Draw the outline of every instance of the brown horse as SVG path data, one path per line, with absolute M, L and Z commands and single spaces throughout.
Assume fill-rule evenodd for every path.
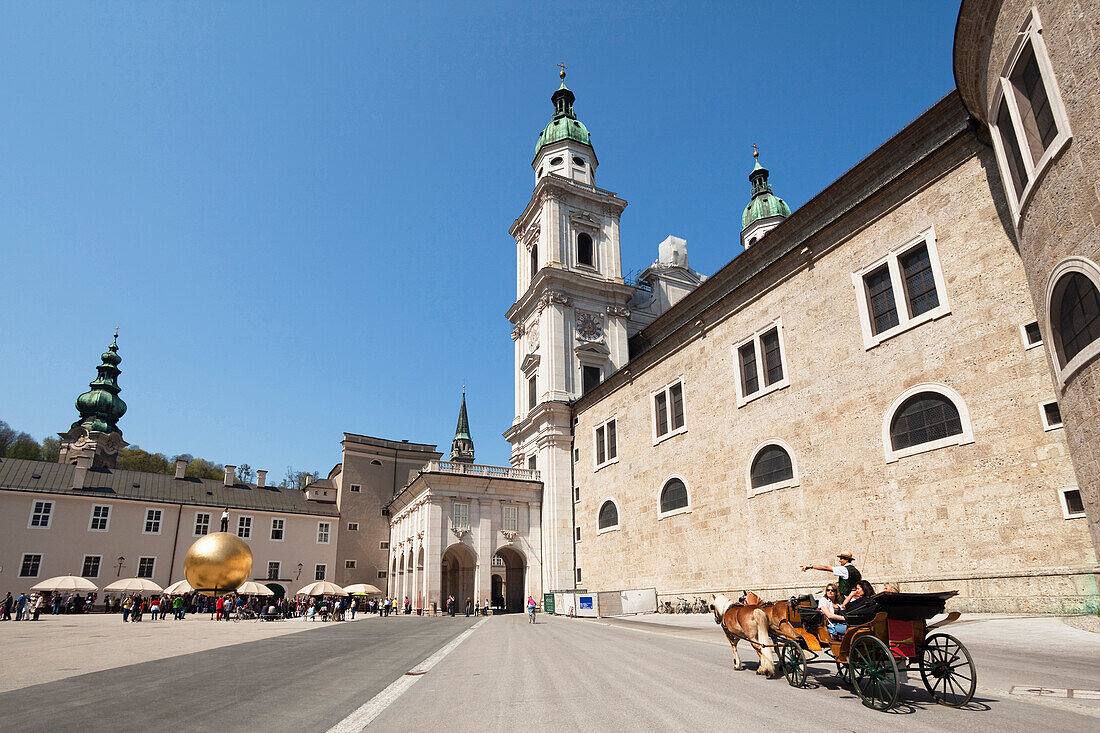
M 769 633 L 769 619 L 758 597 L 750 593 L 744 603 L 736 604 L 724 595 L 712 596 L 711 609 L 715 616 L 715 622 L 721 625 L 731 645 L 734 657 L 734 668 L 738 670 L 742 669 L 742 663 L 736 646 L 740 640 L 748 641 L 758 655 L 759 661 L 757 674 L 771 677 L 775 671 L 775 665 L 769 648 L 772 642 Z

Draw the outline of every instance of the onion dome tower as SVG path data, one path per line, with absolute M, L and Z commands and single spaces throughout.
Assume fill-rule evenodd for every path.
M 455 462 L 474 463 L 474 447 L 470 432 L 468 421 L 464 387 L 455 435 L 452 444 L 450 460 Z
M 742 218 L 741 244 L 746 249 L 757 242 L 768 232 L 792 214 L 789 206 L 780 198 L 773 194 L 769 181 L 769 171 L 760 164 L 758 159 L 759 153 L 754 144 L 754 167 L 749 176 L 751 187 L 751 199 L 744 211 Z
M 117 424 L 128 408 L 119 395 L 120 390 L 117 380 L 121 371 L 118 367 L 121 361 L 118 351 L 116 328 L 115 337 L 107 351 L 101 355 L 101 363 L 97 368 L 98 375 L 89 385 L 90 389 L 78 397 L 75 404 L 80 416 L 65 433 L 59 433 L 61 445 L 59 462 L 94 468 L 113 468 L 117 466 L 118 455 L 127 445 Z
M 565 64 L 560 64 L 561 85 L 550 97 L 554 107 L 551 119 L 538 137 L 532 168 L 536 171 L 536 183 L 545 176 L 551 174 L 594 186 L 594 173 L 598 164 L 588 131 L 585 125 L 577 119 L 573 106 L 576 96 L 565 84 Z

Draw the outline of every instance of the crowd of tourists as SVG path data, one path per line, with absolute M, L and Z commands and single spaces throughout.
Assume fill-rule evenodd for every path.
M 91 609 L 97 597 L 97 593 L 86 593 L 88 594 L 48 592 L 26 594 L 22 593 L 16 598 L 9 591 L 3 599 L 0 620 L 39 620 L 41 615 L 79 614 Z

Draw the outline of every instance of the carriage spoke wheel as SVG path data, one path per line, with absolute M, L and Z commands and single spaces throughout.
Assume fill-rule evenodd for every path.
M 885 711 L 892 707 L 897 701 L 900 690 L 900 682 L 897 667 L 892 654 L 884 643 L 872 635 L 859 636 L 852 645 L 848 658 L 852 686 L 866 706 L 876 710 Z
M 938 703 L 953 707 L 960 707 L 971 701 L 976 689 L 976 670 L 971 657 L 965 646 L 955 638 L 947 634 L 938 633 L 927 637 L 919 658 L 919 667 L 923 683 L 928 691 Z
M 798 643 L 790 640 L 785 640 L 779 648 L 781 668 L 790 686 L 804 687 L 807 674 L 807 666 L 804 652 Z

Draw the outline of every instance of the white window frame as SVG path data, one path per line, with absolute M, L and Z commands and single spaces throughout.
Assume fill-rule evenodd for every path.
M 319 521 L 317 525 L 316 544 L 331 544 L 332 526 L 332 522 L 328 521 Z
M 470 529 L 470 523 L 469 516 L 470 502 L 452 501 L 451 523 L 453 527 L 458 530 L 466 529 Z M 463 511 L 465 515 L 465 521 L 461 523 L 458 520 L 458 512 L 457 510 L 459 506 L 463 507 Z
M 355 493 L 361 493 L 361 484 L 351 484 L 349 488 L 350 492 Z
M 93 504 L 89 516 L 88 532 L 109 532 L 111 513 L 111 505 Z M 107 509 L 106 516 L 97 518 L 104 520 L 104 525 L 101 529 L 94 526 L 96 518 L 96 509 Z
M 359 531 L 359 522 L 349 522 L 347 528 L 348 531 Z
M 155 507 L 145 507 L 142 523 L 142 530 L 141 534 L 146 535 L 161 535 L 163 530 L 164 522 L 164 509 Z M 157 512 L 159 516 L 156 520 L 156 531 L 148 531 L 148 527 L 151 520 L 149 514 L 153 512 Z
M 518 532 L 519 528 L 519 517 L 518 506 L 513 504 L 506 504 L 502 506 L 501 528 L 505 531 L 509 531 Z M 512 527 L 509 527 L 509 512 L 512 516 Z
M 1052 424 L 1048 421 L 1046 407 L 1051 404 L 1059 405 L 1057 399 L 1050 399 L 1042 402 L 1038 405 L 1041 421 L 1044 431 L 1049 431 L 1064 428 L 1064 421 Z
M 44 559 L 44 553 L 38 552 L 23 552 L 20 558 L 19 573 L 16 577 L 25 578 L 37 578 L 41 576 Z M 34 575 L 23 575 L 22 571 L 28 556 L 38 556 L 38 565 Z
M 285 541 L 286 529 L 285 518 L 275 517 L 271 517 L 271 525 L 269 529 L 269 537 L 270 541 L 279 542 Z M 276 522 L 281 523 L 278 529 L 281 535 L 279 538 L 273 537 L 276 530 Z
M 98 578 L 101 570 L 102 570 L 102 555 L 84 555 L 82 560 L 81 577 L 88 578 Z M 96 570 L 97 571 L 95 575 L 85 575 L 83 572 L 88 561 L 88 560 L 94 557 L 97 561 Z
M 736 373 L 735 386 L 736 402 L 737 406 L 741 407 L 754 400 L 781 389 L 786 388 L 790 385 L 789 373 L 782 322 L 780 317 L 733 346 L 734 365 Z M 782 379 L 770 385 L 764 385 L 766 372 L 761 337 L 773 330 L 777 331 L 783 375 Z M 754 392 L 748 395 L 744 394 L 743 379 L 741 368 L 740 349 L 751 342 L 754 346 L 759 388 Z
M 602 428 L 604 431 L 604 452 L 605 460 L 601 463 L 595 463 L 593 470 L 597 471 L 605 467 L 619 462 L 617 416 L 611 416 L 601 424 L 597 425 L 593 428 L 593 445 L 594 447 L 593 458 L 595 462 L 597 460 L 600 450 L 598 431 Z M 607 436 L 607 427 L 612 423 L 616 423 L 615 458 L 609 458 L 609 446 Z
M 237 536 L 242 539 L 251 539 L 253 534 L 253 529 L 255 524 L 253 515 L 238 515 L 238 526 L 236 532 Z M 242 535 L 241 532 L 244 528 L 241 523 L 247 521 L 247 535 Z
M 691 513 L 693 511 L 692 492 L 687 480 L 680 474 L 675 473 L 667 476 L 658 486 L 656 496 L 657 517 L 658 521 L 681 514 Z M 688 502 L 686 506 L 665 512 L 661 512 L 661 497 L 666 486 L 672 479 L 677 479 L 683 483 L 686 490 Z
M 597 506 L 596 521 L 597 530 L 596 532 L 597 536 L 604 533 L 615 531 L 619 531 L 621 528 L 622 516 L 621 509 L 616 500 L 609 496 L 600 501 Z M 605 503 L 610 502 L 616 507 L 616 517 L 617 521 L 615 525 L 604 528 L 600 528 L 599 523 L 599 515 Z
M 1026 328 L 1032 323 L 1035 323 L 1038 327 L 1038 320 L 1034 320 L 1020 325 L 1021 340 L 1025 350 L 1029 350 L 1043 345 L 1045 340 L 1042 336 L 1042 332 L 1040 329 L 1040 336 L 1039 340 L 1033 343 L 1029 341 Z
M 353 559 L 345 559 L 345 569 L 356 569 L 357 561 Z
M 50 500 L 36 499 L 32 499 L 31 504 L 31 510 L 28 519 L 27 528 L 37 530 L 47 530 L 51 528 L 56 503 Z M 40 514 L 45 516 L 45 525 L 34 525 L 35 517 Z M 37 504 L 43 504 L 44 512 L 37 512 Z
M 923 383 L 909 388 L 896 397 L 885 413 L 882 428 L 882 435 L 885 458 L 887 463 L 892 463 L 907 457 L 948 447 L 966 445 L 974 442 L 973 430 L 967 405 L 960 395 L 949 387 L 936 383 Z M 931 392 L 939 394 L 950 400 L 959 412 L 962 433 L 895 451 L 892 446 L 890 427 L 897 411 L 906 400 L 920 392 Z
M 1042 28 L 1037 9 L 1033 7 L 1029 12 L 1010 52 L 996 84 L 988 112 L 989 125 L 1002 182 L 1010 208 L 1014 225 L 1018 230 L 1025 210 L 1040 180 L 1052 162 L 1068 144 L 1073 136 L 1057 82 L 1042 35 Z M 1056 136 L 1038 162 L 1033 163 L 1011 79 L 1012 75 L 1025 47 L 1029 42 L 1035 57 L 1057 130 Z M 996 124 L 998 110 L 1002 100 L 1006 100 L 1025 170 L 1021 172 L 1026 178 L 1019 198 L 1017 198 L 1001 133 Z
M 1086 518 L 1087 512 L 1071 513 L 1068 504 L 1066 497 L 1066 493 L 1070 491 L 1079 491 L 1079 487 L 1074 486 L 1058 490 L 1059 499 L 1063 514 L 1063 518 L 1068 520 L 1073 519 Z
M 193 532 L 192 537 L 201 537 L 210 534 L 211 524 L 211 512 L 200 512 L 196 511 L 192 528 Z M 206 530 L 205 534 L 198 534 L 199 523 L 199 519 L 201 516 L 205 516 L 206 520 L 205 524 Z
M 144 577 L 151 580 L 155 578 L 157 556 L 140 556 L 137 561 L 137 564 L 135 568 L 135 577 Z M 137 573 L 141 572 L 142 560 L 151 560 L 152 564 L 149 576 L 142 576 Z
M 938 251 L 935 228 L 930 226 L 919 234 L 858 271 L 852 273 L 852 279 L 856 292 L 864 349 L 868 350 L 891 338 L 927 322 L 938 319 L 951 313 L 946 284 Z M 927 247 L 939 304 L 935 308 L 910 318 L 907 294 L 899 260 L 910 251 L 924 243 Z M 898 315 L 898 324 L 878 334 L 873 333 L 870 305 L 864 278 L 884 264 L 888 267 L 895 304 Z
M 800 486 L 799 470 L 795 452 L 789 443 L 779 437 L 771 437 L 760 443 L 751 454 L 746 466 L 746 481 L 747 497 L 752 497 L 782 489 Z M 752 484 L 752 468 L 759 454 L 766 448 L 773 445 L 780 447 L 787 453 L 792 465 L 792 478 L 755 488 Z
M 652 441 L 654 446 L 673 437 L 687 432 L 689 422 L 688 412 L 686 383 L 682 374 L 661 388 L 650 393 L 649 404 L 651 421 Z M 671 402 L 671 388 L 678 384 L 681 388 L 681 394 L 684 419 L 683 425 L 675 429 L 671 428 L 672 417 Z M 665 396 L 670 430 L 663 435 L 657 436 L 657 414 L 656 397 L 664 392 Z
M 1058 353 L 1057 343 L 1062 335 L 1054 326 L 1054 315 L 1052 311 L 1052 300 L 1058 282 L 1065 276 L 1075 273 L 1081 274 L 1089 279 L 1096 288 L 1100 291 L 1100 266 L 1085 257 L 1074 256 L 1061 261 L 1052 271 L 1048 281 L 1046 293 L 1046 304 L 1048 327 L 1048 333 L 1052 335 L 1047 344 L 1049 354 L 1060 390 L 1064 390 L 1066 384 L 1073 375 L 1100 353 L 1100 339 L 1093 342 L 1076 355 L 1063 368 Z
M 327 563 L 315 563 L 315 581 L 320 580 L 327 580 Z M 318 570 L 325 577 L 317 578 Z
M 268 564 L 266 580 L 278 580 L 281 575 L 281 561 L 269 561 Z M 272 577 L 272 565 L 274 565 L 276 572 L 274 577 Z

